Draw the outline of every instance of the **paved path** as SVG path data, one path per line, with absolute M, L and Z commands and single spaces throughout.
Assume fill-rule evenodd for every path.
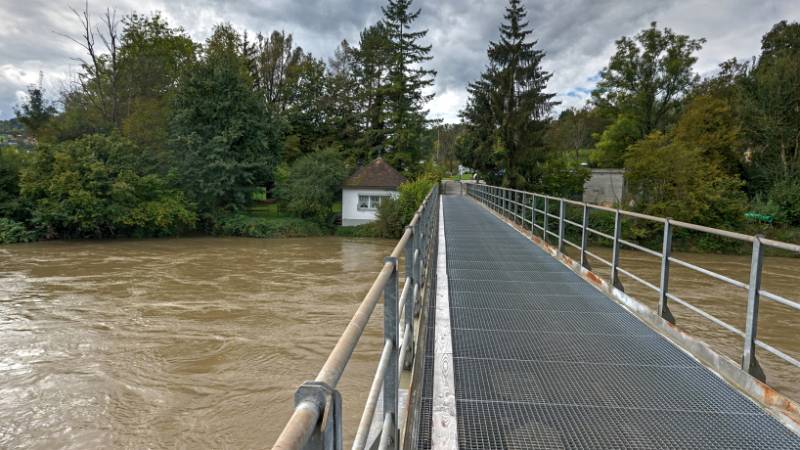
M 453 364 L 459 448 L 469 449 L 514 448 L 540 449 L 800 449 L 800 438 L 697 362 L 634 317 L 470 198 L 446 195 L 443 200 Z M 437 438 L 435 427 L 431 436 L 431 410 L 437 406 L 434 377 L 433 339 L 429 339 L 423 383 L 423 400 L 418 448 L 430 448 Z M 428 336 L 432 336 L 435 306 L 431 304 Z

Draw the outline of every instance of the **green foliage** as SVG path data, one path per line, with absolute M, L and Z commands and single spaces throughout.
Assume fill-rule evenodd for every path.
M 285 217 L 273 218 L 257 217 L 241 214 L 235 214 L 215 218 L 212 228 L 212 234 L 226 236 L 237 236 L 261 238 L 282 238 L 299 237 L 322 236 L 329 232 L 323 227 L 314 222 L 297 218 Z
M 489 66 L 480 79 L 470 84 L 468 90 L 470 96 L 467 106 L 461 113 L 468 130 L 468 136 L 462 140 L 458 156 L 466 166 L 477 169 L 492 182 L 500 181 L 503 185 L 524 188 L 540 176 L 538 166 L 546 158 L 543 138 L 547 122 L 547 115 L 555 104 L 552 100 L 554 95 L 544 92 L 551 75 L 542 69 L 541 62 L 545 53 L 535 48 L 536 42 L 529 39 L 532 33 L 525 19 L 527 13 L 519 0 L 510 0 L 505 15 L 505 22 L 500 26 L 501 40 L 491 44 L 488 50 Z
M 601 78 L 592 94 L 593 100 L 596 105 L 614 115 L 624 114 L 634 121 L 639 131 L 637 138 L 641 138 L 656 130 L 664 130 L 672 121 L 679 110 L 681 99 L 699 80 L 699 76 L 693 72 L 692 68 L 697 59 L 695 53 L 701 49 L 705 39 L 692 39 L 688 36 L 677 34 L 668 28 L 659 31 L 654 21 L 649 28 L 642 31 L 633 38 L 623 37 L 616 41 L 617 50 L 601 73 Z
M 315 221 L 321 224 L 327 224 L 331 222 L 332 216 L 332 208 L 338 197 L 342 183 L 347 175 L 347 170 L 337 149 L 329 148 L 302 157 L 296 160 L 287 171 L 285 178 L 278 183 L 277 192 L 278 198 L 282 200 L 286 206 L 287 211 L 298 217 Z
M 640 133 L 639 128 L 634 120 L 625 115 L 621 115 L 601 134 L 596 146 L 596 152 L 590 153 L 590 161 L 593 166 L 605 168 L 618 168 L 623 166 L 629 146 L 635 143 L 640 137 Z
M 38 137 L 43 128 L 47 125 L 49 121 L 57 112 L 55 108 L 46 100 L 44 90 L 40 81 L 38 86 L 34 85 L 28 87 L 28 97 L 27 102 L 22 105 L 20 109 L 15 111 L 18 121 L 23 124 L 29 133 L 34 136 Z
M 587 168 L 580 165 L 580 163 L 564 155 L 560 155 L 549 159 L 542 164 L 540 169 L 542 174 L 540 191 L 546 194 L 562 197 L 571 198 L 580 197 L 583 192 L 583 188 L 586 182 L 591 176 L 591 171 Z
M 636 209 L 647 214 L 701 224 L 731 227 L 741 222 L 746 207 L 746 198 L 741 189 L 743 184 L 741 180 L 728 174 L 712 161 L 705 158 L 701 149 L 656 132 L 631 147 L 625 163 L 628 191 L 632 198 Z
M 239 52 L 242 46 L 241 38 L 229 25 L 217 26 L 207 43 L 204 57 L 192 66 L 181 83 L 176 94 L 172 131 L 174 142 L 174 159 L 178 164 L 181 183 L 190 198 L 197 203 L 200 211 L 206 213 L 219 209 L 237 210 L 250 204 L 255 187 L 269 182 L 278 157 L 281 130 L 261 99 L 252 89 L 252 83 L 245 58 Z
M 800 180 L 795 178 L 791 179 L 785 179 L 778 182 L 773 186 L 768 195 L 770 208 L 777 221 L 787 225 L 800 226 Z
M 21 200 L 19 188 L 20 173 L 27 161 L 27 155 L 18 149 L 13 147 L 0 148 L 0 217 L 22 219 L 25 215 L 24 206 Z
M 24 224 L 7 218 L 0 217 L 0 244 L 9 244 L 31 242 L 37 239 L 36 233 L 27 229 Z
M 420 159 L 421 141 L 424 137 L 427 121 L 424 105 L 433 98 L 433 94 L 425 94 L 425 90 L 432 86 L 436 71 L 422 67 L 430 58 L 431 45 L 423 46 L 420 42 L 426 35 L 428 30 L 412 31 L 412 25 L 422 11 L 412 8 L 413 0 L 388 0 L 388 5 L 382 8 L 384 16 L 382 22 L 386 31 L 386 53 L 388 68 L 388 75 L 384 87 L 387 97 L 387 144 L 388 150 L 385 157 L 390 164 L 402 171 L 413 174 L 418 172 L 416 164 Z
M 387 238 L 399 238 L 403 233 L 405 226 L 409 224 L 417 210 L 433 187 L 441 178 L 436 173 L 424 175 L 415 180 L 401 184 L 398 198 L 384 199 L 379 206 L 377 213 L 377 219 L 374 223 L 378 235 Z
M 341 237 L 373 238 L 378 238 L 382 237 L 381 233 L 376 224 L 374 222 L 355 226 L 341 226 L 336 228 L 335 235 Z
M 43 145 L 35 152 L 30 165 L 23 172 L 20 186 L 23 197 L 33 205 L 31 221 L 43 230 L 45 237 L 96 237 L 173 235 L 193 227 L 197 219 L 192 207 L 185 199 L 183 193 L 170 187 L 166 180 L 157 175 L 141 173 L 136 157 L 141 151 L 125 138 L 91 135 L 75 141 L 52 145 Z

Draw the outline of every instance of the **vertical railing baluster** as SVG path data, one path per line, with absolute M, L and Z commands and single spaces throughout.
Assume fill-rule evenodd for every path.
M 411 339 L 406 349 L 403 369 L 410 369 L 413 361 L 414 341 L 413 324 L 414 313 L 417 305 L 418 281 L 417 267 L 421 255 L 415 244 L 415 234 L 414 227 L 406 227 L 411 234 L 411 238 L 407 240 L 404 252 L 405 258 L 405 267 L 406 283 L 409 283 L 407 290 L 407 296 L 403 307 L 404 323 L 401 330 L 410 332 Z M 424 209 L 422 219 L 427 220 Z M 404 341 L 406 336 L 403 336 Z
M 543 228 L 544 228 L 543 233 L 543 240 L 546 244 L 547 242 L 547 236 L 549 217 L 549 204 L 548 197 L 544 195 L 544 214 L 543 212 L 544 217 Z
M 384 381 L 383 398 L 383 406 L 384 420 L 392 421 L 391 431 L 394 436 L 389 436 L 390 442 L 390 448 L 397 448 L 399 433 L 397 426 L 398 394 L 398 324 L 398 282 L 397 269 L 398 261 L 396 257 L 386 257 L 384 261 L 392 264 L 393 269 L 384 289 L 384 339 L 391 342 L 391 354 Z
M 536 195 L 534 192 L 532 195 L 531 203 L 532 207 L 531 218 L 531 237 L 532 239 L 535 233 L 536 215 Z
M 622 286 L 619 280 L 617 268 L 619 264 L 620 242 L 619 242 L 621 235 L 621 215 L 618 208 L 615 212 L 614 233 L 613 238 L 612 261 L 610 281 L 611 281 L 611 286 L 622 290 Z
M 558 235 L 558 253 L 562 254 L 564 250 L 564 245 L 565 219 L 565 203 L 563 199 L 559 199 L 559 224 Z
M 670 310 L 668 304 L 668 296 L 670 268 L 670 262 L 672 243 L 672 224 L 670 218 L 666 218 L 664 224 L 660 280 L 658 312 L 660 317 L 674 324 L 675 319 Z
M 760 288 L 762 276 L 763 260 L 763 248 L 761 244 L 762 235 L 758 235 L 754 237 L 753 244 L 747 302 L 746 322 L 744 348 L 742 359 L 742 369 L 760 380 L 765 381 L 765 375 L 756 358 L 756 346 L 759 304 Z
M 589 209 L 588 205 L 584 202 L 583 207 L 581 238 L 580 264 L 582 268 L 590 269 L 588 262 L 586 251 L 587 251 L 589 230 Z

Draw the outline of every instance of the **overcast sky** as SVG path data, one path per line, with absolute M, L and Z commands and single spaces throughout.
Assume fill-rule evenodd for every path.
M 623 35 L 632 35 L 653 21 L 693 37 L 705 37 L 708 41 L 699 55 L 697 70 L 702 74 L 712 73 L 720 62 L 733 57 L 748 58 L 759 53 L 761 36 L 778 20 L 800 21 L 800 0 L 523 0 L 540 49 L 546 52 L 544 67 L 554 74 L 548 90 L 557 93 L 563 107 L 583 104 L 614 49 L 614 41 Z M 92 0 L 89 8 L 96 16 L 110 6 L 121 14 L 160 11 L 173 26 L 180 24 L 194 40 L 204 40 L 215 23 L 226 21 L 252 32 L 282 29 L 293 34 L 297 44 L 319 57 L 329 58 L 342 38 L 356 44 L 360 30 L 380 19 L 382 0 Z M 40 71 L 44 73 L 45 85 L 52 97 L 75 76 L 79 65 L 72 59 L 80 56 L 80 49 L 58 33 L 79 34 L 79 24 L 68 7 L 83 8 L 82 1 L 36 0 L 0 0 L 0 118 L 13 117 L 13 107 L 23 99 L 26 86 L 38 81 Z M 466 99 L 465 86 L 485 68 L 487 43 L 496 38 L 507 0 L 416 0 L 415 5 L 422 8 L 417 27 L 430 29 L 426 40 L 434 47 L 430 68 L 438 70 L 435 87 L 436 97 L 429 105 L 432 116 L 454 123 Z

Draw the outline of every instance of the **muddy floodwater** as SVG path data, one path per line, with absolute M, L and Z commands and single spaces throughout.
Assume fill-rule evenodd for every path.
M 291 413 L 293 391 L 300 382 L 315 376 L 395 243 L 383 240 L 328 238 L 269 240 L 234 238 L 203 238 L 91 242 L 53 242 L 0 247 L 0 448 L 270 448 Z M 346 439 L 352 438 L 380 352 L 382 313 L 380 306 L 340 385 L 345 401 Z
M 372 282 L 394 241 L 332 238 L 269 240 L 225 238 L 195 238 L 127 241 L 41 243 L 0 247 L 0 448 L 269 448 L 290 416 L 294 389 L 303 380 L 313 378 Z M 344 398 L 345 438 L 351 440 L 374 372 L 382 338 L 382 308 L 378 309 L 339 386 Z M 744 325 L 746 293 L 687 270 L 673 267 L 672 292 L 741 329 Z M 800 314 L 762 298 L 758 337 L 796 358 L 800 357 Z M 672 307 L 679 326 L 738 361 L 743 340 L 678 306 Z M 763 287 L 793 299 L 800 298 L 800 259 L 767 257 Z M 749 274 L 749 256 L 677 254 L 681 258 L 746 282 Z M 759 351 L 770 385 L 800 400 L 800 372 Z M 622 252 L 621 266 L 657 285 L 659 269 L 658 260 L 638 252 Z M 626 291 L 655 307 L 655 295 L 623 276 Z M 608 257 L 606 248 L 593 250 Z M 597 273 L 607 274 L 597 262 Z

